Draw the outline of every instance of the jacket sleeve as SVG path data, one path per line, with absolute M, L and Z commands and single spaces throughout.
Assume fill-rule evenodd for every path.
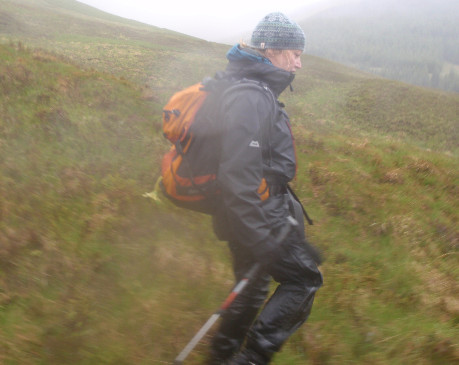
M 272 233 L 273 226 L 265 205 L 260 197 L 258 190 L 263 177 L 262 138 L 262 130 L 263 126 L 271 123 L 273 108 L 271 97 L 260 90 L 240 90 L 226 96 L 221 108 L 223 127 L 223 135 L 221 149 L 221 157 L 217 179 L 221 193 L 221 200 L 228 222 L 227 228 L 238 241 L 250 248 L 255 255 L 263 255 L 275 249 L 278 244 L 275 240 Z

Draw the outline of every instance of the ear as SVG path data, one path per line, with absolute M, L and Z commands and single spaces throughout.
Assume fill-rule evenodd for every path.
M 264 53 L 265 57 L 266 57 L 272 61 L 278 57 L 283 53 L 283 50 L 271 49 L 266 49 Z
M 264 53 L 265 57 L 270 58 L 274 55 L 274 53 L 272 49 L 266 49 Z

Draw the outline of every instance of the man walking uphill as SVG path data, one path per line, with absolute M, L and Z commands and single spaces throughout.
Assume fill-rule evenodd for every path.
M 296 160 L 293 139 L 288 118 L 277 98 L 293 81 L 295 71 L 301 68 L 300 58 L 305 46 L 305 37 L 301 28 L 282 13 L 271 13 L 264 17 L 254 30 L 249 45 L 236 45 L 226 54 L 229 64 L 221 76 L 228 80 L 252 80 L 261 86 L 236 89 L 224 95 L 220 105 L 220 113 L 223 132 L 220 163 L 217 178 L 220 193 L 216 212 L 213 217 L 215 231 L 220 240 L 228 241 L 233 259 L 233 266 L 237 282 L 254 264 L 259 263 L 263 268 L 223 315 L 221 324 L 212 342 L 210 364 L 268 364 L 289 337 L 307 318 L 311 310 L 315 293 L 322 284 L 322 277 L 306 243 L 301 205 L 289 194 L 286 184 L 294 178 L 296 171 Z M 259 313 L 266 299 L 271 277 L 280 285 Z M 300 223 L 296 227 L 288 223 L 292 216 Z

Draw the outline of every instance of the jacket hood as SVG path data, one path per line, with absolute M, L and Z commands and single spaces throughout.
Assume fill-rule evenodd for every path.
M 267 84 L 274 93 L 278 96 L 284 91 L 286 87 L 290 85 L 294 78 L 295 74 L 279 68 L 273 65 L 270 60 L 254 50 L 248 49 L 243 49 L 237 44 L 228 51 L 227 56 L 229 62 L 225 73 L 227 77 L 238 79 L 246 78 L 261 81 Z

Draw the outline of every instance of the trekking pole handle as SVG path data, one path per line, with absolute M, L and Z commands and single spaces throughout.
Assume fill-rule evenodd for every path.
M 252 266 L 249 270 L 234 288 L 222 305 L 220 309 L 220 312 L 227 310 L 227 309 L 238 295 L 246 286 L 249 282 L 258 272 L 261 268 L 261 264 L 257 262 Z M 292 216 L 288 216 L 287 219 L 288 225 L 294 227 L 298 225 L 298 222 Z M 278 238 L 278 241 L 281 242 L 285 239 L 291 229 L 285 229 Z

